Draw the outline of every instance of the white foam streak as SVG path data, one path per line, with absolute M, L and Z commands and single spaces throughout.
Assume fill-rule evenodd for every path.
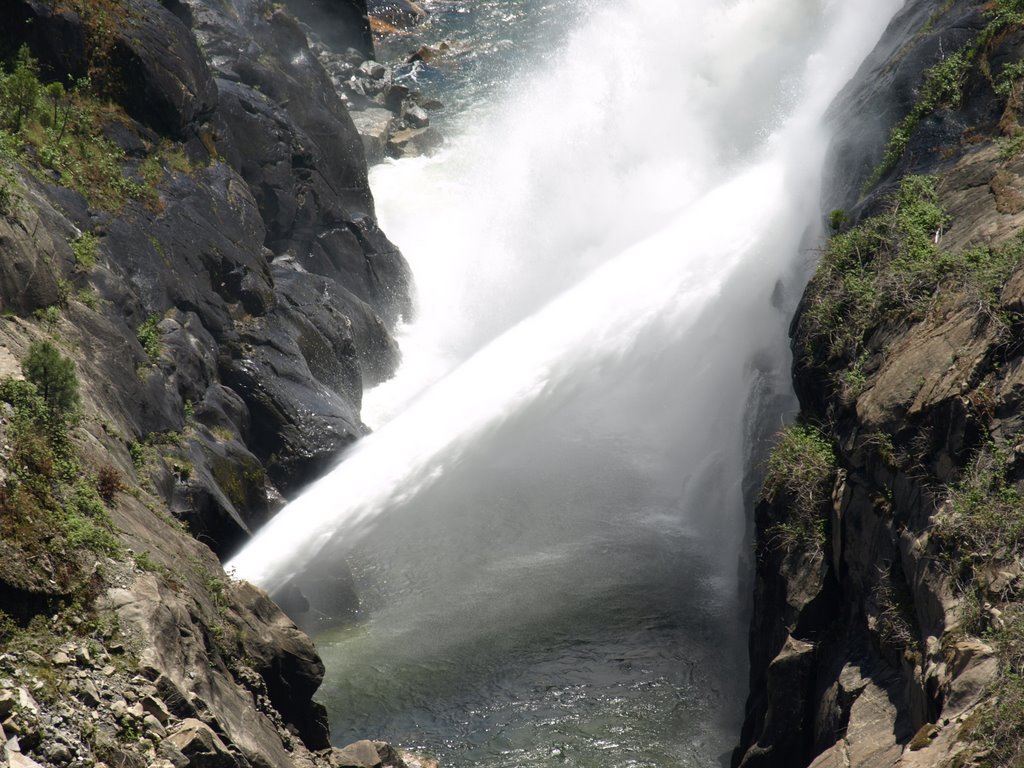
M 900 4 L 897 0 L 735 0 L 717 3 L 639 0 L 596 12 L 573 38 L 561 65 L 457 142 L 463 154 L 399 163 L 374 174 L 384 225 L 409 255 L 421 284 L 421 318 L 403 339 L 407 362 L 397 378 L 374 394 L 384 426 L 356 446 L 339 466 L 276 516 L 229 565 L 237 575 L 273 590 L 340 532 L 347 536 L 385 510 L 410 501 L 510 419 L 535 404 L 557 404 L 580 384 L 635 352 L 640 337 L 652 357 L 672 344 L 692 356 L 677 391 L 688 412 L 678 420 L 691 440 L 687 483 L 733 482 L 743 474 L 742 417 L 751 358 L 763 349 L 784 357 L 784 315 L 769 302 L 773 286 L 793 269 L 801 236 L 816 214 L 825 138 L 818 129 L 822 114 Z M 389 201 L 408 199 L 411 187 L 429 194 L 433 203 L 399 221 L 387 219 Z M 738 490 L 719 490 L 725 509 L 736 507 Z M 744 526 L 739 517 L 729 522 L 734 539 Z
M 457 462 L 474 441 L 538 398 L 554 396 L 557 387 L 570 383 L 574 371 L 592 369 L 594 365 L 629 350 L 638 333 L 656 322 L 684 334 L 720 293 L 722 287 L 775 216 L 782 197 L 782 168 L 766 162 L 710 193 L 671 226 L 602 267 L 582 283 L 495 340 L 412 403 L 401 416 L 362 441 L 341 465 L 273 519 L 244 551 L 228 565 L 241 577 L 272 589 L 290 577 L 296 552 L 308 559 L 339 530 L 350 529 L 388 507 L 406 502 Z M 737 216 L 745 225 L 733 226 Z

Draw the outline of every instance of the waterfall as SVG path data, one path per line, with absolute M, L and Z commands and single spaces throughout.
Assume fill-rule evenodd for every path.
M 361 623 L 316 637 L 328 670 L 322 694 L 339 741 L 374 735 L 429 749 L 453 766 L 620 766 L 713 765 L 734 741 L 745 684 L 745 604 L 741 576 L 748 526 L 743 490 L 766 420 L 778 424 L 789 392 L 787 326 L 820 236 L 820 175 L 827 146 L 826 109 L 876 40 L 902 0 L 628 0 L 585 3 L 568 0 L 480 0 L 480 7 L 551 14 L 554 7 L 574 21 L 558 54 L 542 62 L 518 62 L 497 28 L 509 75 L 494 100 L 450 122 L 451 140 L 440 155 L 378 166 L 371 175 L 382 225 L 408 256 L 418 283 L 418 320 L 400 333 L 405 362 L 395 378 L 366 394 L 364 417 L 377 430 L 350 450 L 337 467 L 285 508 L 227 565 L 235 574 L 273 591 L 307 566 L 346 560 L 364 604 Z
M 641 368 L 670 348 L 682 363 L 673 393 L 675 428 L 688 436 L 680 468 L 699 487 L 708 471 L 734 486 L 743 474 L 743 408 L 767 350 L 777 358 L 768 365 L 784 370 L 783 331 L 794 294 L 773 304 L 772 293 L 791 283 L 805 229 L 816 219 L 820 169 L 827 139 L 820 122 L 826 108 L 900 5 L 896 1 L 742 0 L 707 3 L 662 1 L 602 5 L 592 10 L 566 44 L 564 54 L 439 158 L 406 163 L 419 166 L 418 188 L 402 176 L 384 195 L 414 200 L 412 224 L 391 229 L 412 260 L 420 285 L 421 320 L 403 339 L 407 366 L 374 402 L 378 420 L 393 417 L 273 520 L 227 565 L 238 575 L 273 590 L 340 533 L 352 536 L 378 515 L 409 502 L 510 420 L 530 408 L 558 410 L 588 383 Z M 713 526 L 732 553 L 739 547 L 744 524 L 734 495 Z M 436 197 L 434 204 L 416 202 L 417 195 Z

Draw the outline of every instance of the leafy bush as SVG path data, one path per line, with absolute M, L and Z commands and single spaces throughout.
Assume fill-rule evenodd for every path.
M 161 319 L 160 314 L 153 314 L 146 319 L 140 326 L 137 332 L 137 338 L 143 349 L 150 360 L 155 362 L 159 357 L 161 350 L 161 334 L 158 326 Z
M 110 518 L 96 488 L 84 480 L 67 432 L 69 423 L 65 413 L 56 414 L 31 381 L 16 381 L 9 378 L 0 380 L 0 399 L 12 406 L 13 414 L 7 425 L 10 449 L 5 462 L 7 475 L 0 489 L 0 530 L 6 539 L 16 541 L 26 551 L 38 549 L 50 554 L 66 556 L 69 550 L 85 549 L 113 556 L 120 554 L 120 546 L 113 533 Z
M 76 265 L 86 270 L 90 270 L 96 265 L 98 253 L 98 239 L 94 234 L 86 232 L 82 234 L 70 243 L 75 260 Z
M 79 402 L 78 382 L 73 361 L 63 356 L 53 344 L 47 341 L 39 341 L 32 344 L 22 365 L 23 372 L 27 380 L 34 384 L 39 394 L 52 412 L 56 414 L 69 415 L 75 411 Z
M 835 454 L 829 442 L 817 428 L 803 425 L 791 425 L 781 430 L 778 440 L 767 461 L 765 477 L 760 494 L 760 500 L 770 503 L 781 501 L 788 505 L 788 519 L 773 526 L 769 531 L 770 536 L 785 549 L 820 547 L 824 543 L 825 523 L 821 508 L 830 500 L 836 463 Z

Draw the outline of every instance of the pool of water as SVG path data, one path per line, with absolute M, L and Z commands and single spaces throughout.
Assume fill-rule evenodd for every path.
M 327 705 L 337 745 L 368 736 L 438 755 L 444 765 L 466 768 L 716 766 L 722 764 L 738 729 L 738 709 L 746 688 L 745 623 L 731 546 L 721 545 L 706 525 L 694 525 L 681 514 L 681 490 L 670 444 L 621 432 L 616 436 L 590 434 L 578 408 L 521 417 L 412 502 L 384 514 L 347 555 L 364 606 L 356 622 L 315 635 L 328 670 L 319 698 Z M 538 438 L 546 445 L 541 457 L 534 448 Z

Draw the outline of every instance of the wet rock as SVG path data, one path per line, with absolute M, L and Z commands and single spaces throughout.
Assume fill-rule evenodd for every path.
M 336 748 L 332 750 L 329 757 L 331 768 L 378 768 L 383 765 L 374 742 L 367 740 L 362 740 L 340 748 Z
M 369 14 L 373 18 L 381 20 L 388 24 L 400 27 L 413 25 L 419 23 L 427 17 L 426 11 L 418 4 L 410 0 L 368 0 L 367 5 Z
M 403 110 L 402 117 L 408 124 L 414 128 L 424 128 L 430 124 L 430 118 L 426 111 L 420 107 L 415 105 L 410 105 Z
M 435 129 L 431 127 L 424 128 L 411 128 L 395 132 L 389 140 L 386 149 L 388 156 L 393 158 L 412 157 L 429 154 L 444 144 L 443 136 Z
M 134 11 L 132 26 L 123 28 L 114 57 L 124 75 L 119 79 L 124 85 L 121 101 L 131 114 L 142 122 L 179 139 L 186 139 L 198 131 L 199 125 L 210 117 L 216 104 L 217 92 L 205 60 L 189 30 L 171 13 L 160 6 L 138 0 L 131 0 Z
M 370 108 L 352 113 L 352 118 L 358 132 L 363 141 L 364 149 L 368 163 L 372 164 L 382 161 L 385 155 L 385 149 L 395 118 L 394 112 L 388 109 Z
M 368 60 L 361 63 L 358 70 L 372 79 L 377 80 L 383 79 L 387 72 L 387 67 L 380 63 L 372 60 Z
M 258 458 L 236 440 L 225 441 L 212 434 L 198 433 L 188 441 L 186 450 L 190 469 L 187 477 L 177 481 L 171 494 L 174 500 L 173 507 L 178 517 L 187 523 L 194 536 L 203 538 L 216 553 L 225 557 L 232 552 L 270 517 L 265 484 L 266 474 Z
M 311 698 L 323 679 L 324 667 L 310 639 L 273 603 L 265 592 L 244 581 L 231 586 L 231 595 L 238 608 L 238 635 L 242 654 L 264 680 L 269 698 L 284 720 L 295 727 L 306 745 L 313 750 L 330 747 L 325 710 Z
M 401 115 L 402 109 L 406 99 L 410 97 L 410 89 L 404 85 L 391 82 L 384 91 L 384 107 L 396 115 Z M 354 120 L 356 115 L 353 115 Z
M 374 49 L 368 18 L 368 12 L 365 0 L 287 0 L 287 9 L 310 27 L 316 31 L 317 37 L 334 50 L 344 52 L 349 49 L 358 59 L 356 64 L 373 55 Z

